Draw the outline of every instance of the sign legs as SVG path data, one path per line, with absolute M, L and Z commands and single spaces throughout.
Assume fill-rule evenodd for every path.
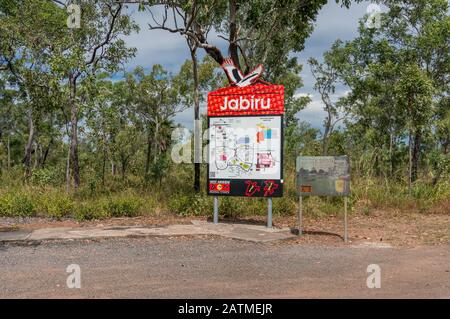
M 218 197 L 216 196 L 214 196 L 214 213 L 213 220 L 214 224 L 218 224 L 218 219 L 219 221 L 218 214 Z
M 298 227 L 299 235 L 302 235 L 302 204 L 302 196 L 299 196 L 299 200 L 298 217 Z
M 267 226 L 268 228 L 272 228 L 272 198 L 268 198 L 268 211 Z
M 348 231 L 347 214 L 348 198 L 347 195 L 344 199 L 344 242 L 348 242 Z

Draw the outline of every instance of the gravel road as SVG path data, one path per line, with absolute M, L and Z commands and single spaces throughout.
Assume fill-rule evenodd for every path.
M 397 248 L 379 248 L 346 246 L 302 245 L 286 242 L 274 244 L 259 244 L 215 237 L 205 237 L 192 238 L 180 237 L 162 238 L 128 238 L 91 241 L 47 242 L 34 246 L 0 245 L 0 298 L 223 298 L 314 298 L 318 297 L 345 298 L 450 298 L 450 246 L 424 246 L 411 249 Z M 66 268 L 69 264 L 78 264 L 81 269 L 81 289 L 69 289 L 66 284 L 67 277 Z M 367 267 L 370 263 L 381 266 L 381 288 L 367 289 Z

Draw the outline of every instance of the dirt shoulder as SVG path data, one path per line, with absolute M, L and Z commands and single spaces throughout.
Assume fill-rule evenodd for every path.
M 399 213 L 384 211 L 376 211 L 368 216 L 359 214 L 349 215 L 349 238 L 352 243 L 368 242 L 388 244 L 393 246 L 408 247 L 414 247 L 424 245 L 443 245 L 450 244 L 450 214 L 435 214 Z M 192 220 L 209 220 L 209 217 L 181 217 L 176 214 L 160 214 L 142 216 L 131 218 L 115 218 L 80 222 L 70 219 L 66 219 L 61 221 L 44 218 L 0 218 L 0 231 L 27 230 L 56 227 L 132 226 L 152 227 L 179 224 L 190 224 Z M 332 216 L 317 218 L 305 216 L 303 220 L 303 227 L 304 235 L 293 242 L 304 243 L 342 244 L 343 224 L 343 216 Z M 274 227 L 296 227 L 296 216 L 278 216 L 274 215 Z M 222 219 L 224 221 L 239 223 L 265 224 L 265 216 L 245 216 L 247 217 Z

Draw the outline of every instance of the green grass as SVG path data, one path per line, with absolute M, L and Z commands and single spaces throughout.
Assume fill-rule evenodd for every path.
M 212 197 L 206 196 L 204 191 L 199 194 L 194 194 L 191 189 L 190 172 L 181 170 L 168 177 L 160 187 L 148 182 L 138 184 L 138 179 L 123 181 L 110 181 L 110 185 L 93 185 L 86 183 L 78 192 L 67 194 L 64 187 L 51 185 L 48 179 L 48 172 L 41 172 L 27 184 L 21 183 L 19 178 L 7 179 L 4 175 L 0 183 L 0 216 L 15 217 L 31 217 L 36 216 L 56 219 L 71 218 L 82 220 L 103 219 L 113 217 L 131 217 L 155 214 L 155 212 L 162 212 L 184 216 L 210 216 L 213 210 Z M 349 213 L 369 215 L 378 210 L 393 210 L 406 213 L 411 212 L 427 213 L 433 211 L 446 212 L 450 198 L 450 182 L 445 180 L 433 187 L 428 181 L 416 181 L 410 195 L 406 182 L 387 182 L 383 179 L 367 178 L 352 179 L 349 201 Z M 220 197 L 220 214 L 225 217 L 264 216 L 267 212 L 267 202 L 265 198 Z M 343 213 L 343 197 L 303 197 L 303 214 L 318 218 Z M 285 179 L 284 198 L 274 198 L 274 216 L 293 216 L 298 210 L 298 201 L 293 178 Z

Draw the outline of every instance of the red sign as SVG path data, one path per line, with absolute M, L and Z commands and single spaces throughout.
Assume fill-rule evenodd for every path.
M 214 183 L 210 183 L 209 186 L 209 191 L 212 193 L 230 193 L 230 182 L 228 181 L 223 181 L 225 182 Z
M 236 86 L 223 88 L 208 93 L 208 116 L 230 116 L 253 115 L 280 115 L 284 113 L 284 85 L 276 85 L 256 84 L 243 87 Z

